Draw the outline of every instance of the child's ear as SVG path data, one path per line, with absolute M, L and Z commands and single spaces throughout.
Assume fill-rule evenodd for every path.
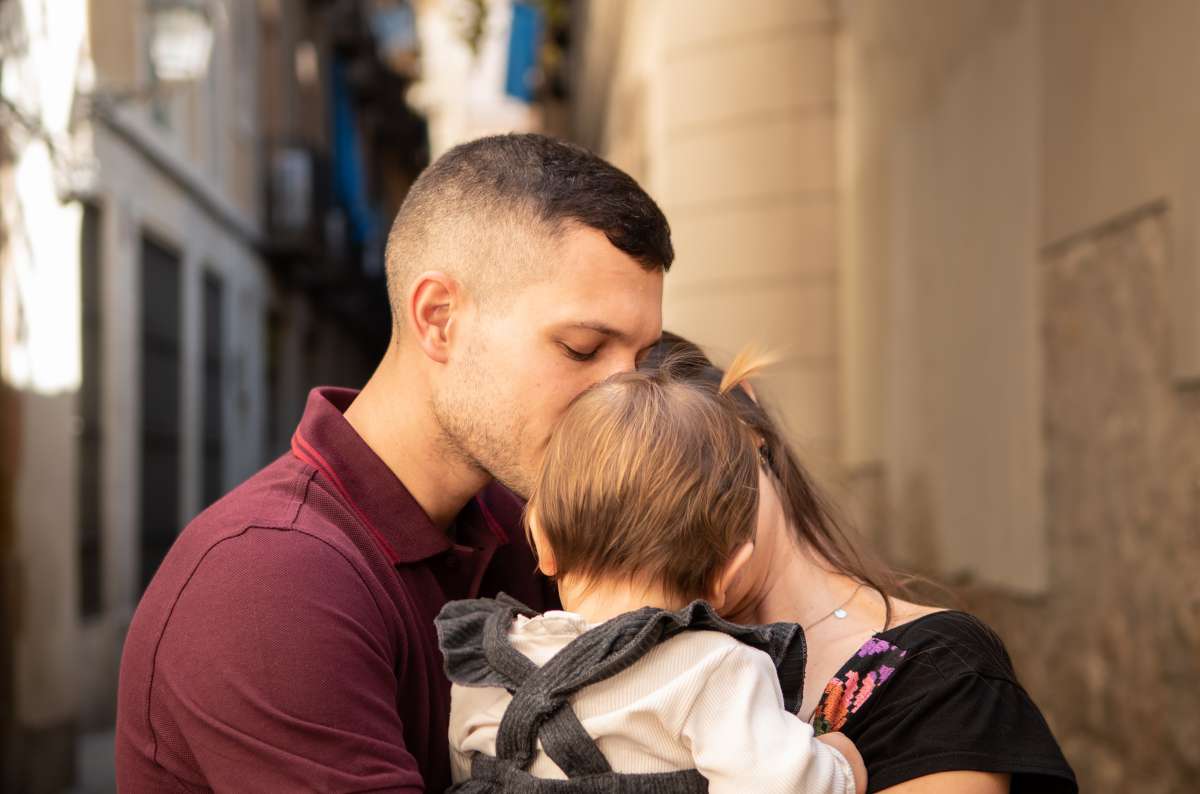
M 709 599 L 714 609 L 720 610 L 724 606 L 729 588 L 732 583 L 751 558 L 754 550 L 754 545 L 753 541 L 747 541 L 736 550 L 724 567 L 718 574 Z
M 547 577 L 554 577 L 557 571 L 556 560 L 552 549 L 546 540 L 537 521 L 534 513 L 531 511 L 526 514 L 526 521 L 538 563 L 539 570 Z

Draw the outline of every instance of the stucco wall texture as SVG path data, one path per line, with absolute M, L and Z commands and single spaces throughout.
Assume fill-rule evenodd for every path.
M 1081 791 L 1102 794 L 1135 791 L 1168 794 L 1194 790 L 1200 771 L 1200 453 L 1200 388 L 1183 388 L 1171 379 L 1170 266 L 1169 212 L 1159 206 L 1138 211 L 1047 251 L 1043 261 L 1044 418 L 1050 587 L 1045 596 L 1026 600 L 982 591 L 966 592 L 969 607 L 994 626 L 1007 643 L 1025 686 L 1045 711 L 1079 777 Z

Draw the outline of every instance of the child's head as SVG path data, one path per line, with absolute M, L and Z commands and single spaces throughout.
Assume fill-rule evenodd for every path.
M 627 373 L 610 378 L 577 397 L 551 436 L 527 510 L 529 527 L 546 572 L 583 586 L 617 582 L 654 587 L 684 602 L 699 598 L 719 600 L 737 559 L 746 557 L 752 547 L 757 517 L 760 462 L 755 435 L 727 405 L 728 393 L 755 368 L 744 356 L 732 366 L 720 388 L 674 378 L 669 363 L 652 372 Z

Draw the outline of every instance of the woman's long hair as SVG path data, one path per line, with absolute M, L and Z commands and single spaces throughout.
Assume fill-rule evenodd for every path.
M 811 549 L 833 569 L 876 591 L 884 600 L 886 612 L 885 627 L 890 627 L 893 614 L 891 597 L 905 594 L 905 589 L 892 569 L 871 553 L 861 548 L 844 528 L 832 508 L 816 487 L 812 478 L 797 458 L 777 424 L 762 405 L 741 386 L 727 391 L 727 403 L 761 440 L 760 453 L 777 489 L 787 522 L 801 545 Z M 721 388 L 725 375 L 694 343 L 671 332 L 664 332 L 660 340 L 640 366 L 649 369 L 669 368 L 672 378 L 706 385 L 715 389 Z

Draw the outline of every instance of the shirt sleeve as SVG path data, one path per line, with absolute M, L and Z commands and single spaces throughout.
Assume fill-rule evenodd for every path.
M 847 724 L 845 732 L 857 744 L 871 775 L 869 791 L 877 791 L 924 776 L 949 771 L 974 771 L 1012 774 L 1012 792 L 1038 792 L 1046 794 L 1073 794 L 1077 791 L 1073 776 L 1039 710 L 1016 682 L 969 672 L 947 677 L 934 666 L 903 665 L 892 685 L 895 697 L 882 699 L 874 708 Z
M 876 689 L 842 729 L 861 752 L 869 772 L 868 792 L 878 791 L 924 776 L 951 771 L 972 771 L 1011 774 L 1013 794 L 1076 794 L 1074 775 L 1040 710 L 1017 680 L 1008 654 L 999 638 L 978 620 L 964 613 L 944 612 L 915 621 L 896 641 L 906 646 L 906 655 L 885 684 Z
M 853 773 L 847 760 L 836 749 L 815 740 L 813 728 L 786 710 L 774 666 L 765 653 L 737 644 L 715 665 L 683 722 L 680 739 L 690 748 L 698 771 L 709 781 L 709 794 L 800 794 L 855 794 Z
M 406 750 L 403 729 L 396 707 L 397 683 L 393 669 L 398 643 L 369 587 L 349 559 L 330 543 L 297 531 L 250 529 L 215 546 L 204 558 L 179 597 L 161 637 L 154 664 L 150 708 L 156 747 L 168 746 L 171 757 L 193 760 L 203 779 L 196 782 L 218 791 L 358 791 L 423 792 L 424 788 L 415 758 Z

